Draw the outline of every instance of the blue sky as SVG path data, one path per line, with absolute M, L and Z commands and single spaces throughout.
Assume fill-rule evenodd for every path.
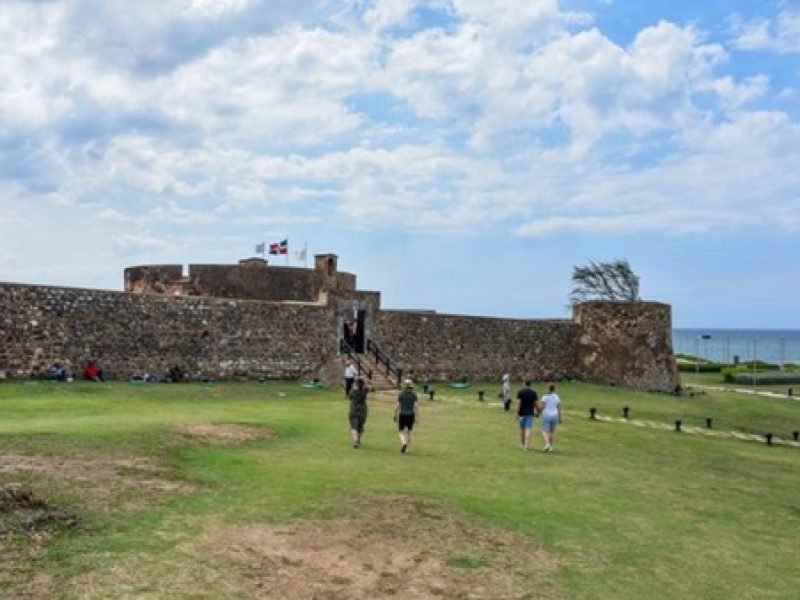
M 382 290 L 384 307 L 517 317 L 566 317 L 572 267 L 585 262 L 627 258 L 641 277 L 643 298 L 672 303 L 675 326 L 800 328 L 800 243 L 800 3 L 792 1 L 707 0 L 703 2 L 592 0 L 339 0 L 71 0 L 3 1 L 0 14 L 0 280 L 120 289 L 125 265 L 155 263 L 232 263 L 253 253 L 255 243 L 288 237 L 293 252 L 307 242 L 310 253 L 337 252 L 341 269 L 357 273 L 361 288 Z

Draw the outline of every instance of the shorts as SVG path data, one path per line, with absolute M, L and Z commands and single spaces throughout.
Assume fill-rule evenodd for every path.
M 552 433 L 556 430 L 558 423 L 558 416 L 547 416 L 541 418 L 541 430 L 544 432 L 548 432 Z
M 520 429 L 530 429 L 533 427 L 534 419 L 534 415 L 522 415 L 518 417 Z
M 405 429 L 412 431 L 414 426 L 415 420 L 415 414 L 400 414 L 398 420 L 398 429 L 401 431 Z
M 359 433 L 363 433 L 365 423 L 367 419 L 367 413 L 349 413 L 349 418 L 350 428 L 355 431 Z

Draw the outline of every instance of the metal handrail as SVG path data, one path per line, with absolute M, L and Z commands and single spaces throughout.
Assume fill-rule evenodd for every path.
M 401 368 L 392 365 L 391 359 L 386 352 L 381 349 L 372 339 L 367 339 L 367 350 L 374 358 L 377 365 L 384 365 L 386 369 L 386 376 L 390 378 L 392 374 L 396 379 L 396 383 L 399 388 L 402 384 L 403 372 Z

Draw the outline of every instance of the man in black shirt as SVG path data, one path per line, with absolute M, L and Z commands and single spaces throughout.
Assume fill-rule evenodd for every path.
M 523 389 L 519 390 L 517 397 L 517 414 L 519 423 L 521 448 L 523 450 L 528 450 L 530 443 L 531 431 L 533 427 L 534 419 L 536 412 L 536 405 L 538 398 L 537 393 L 531 387 L 531 381 L 525 380 Z
M 398 397 L 394 415 L 394 421 L 398 424 L 399 436 L 401 443 L 401 452 L 406 453 L 410 446 L 411 440 L 411 433 L 414 427 L 416 421 L 418 424 L 418 400 L 417 396 L 413 390 L 414 386 L 413 381 L 406 379 L 403 390 Z

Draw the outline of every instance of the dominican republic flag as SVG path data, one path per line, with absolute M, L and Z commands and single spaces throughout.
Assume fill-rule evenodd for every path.
M 280 242 L 276 243 L 271 243 L 269 247 L 269 255 L 284 255 L 288 254 L 288 241 L 289 240 L 285 239 Z

